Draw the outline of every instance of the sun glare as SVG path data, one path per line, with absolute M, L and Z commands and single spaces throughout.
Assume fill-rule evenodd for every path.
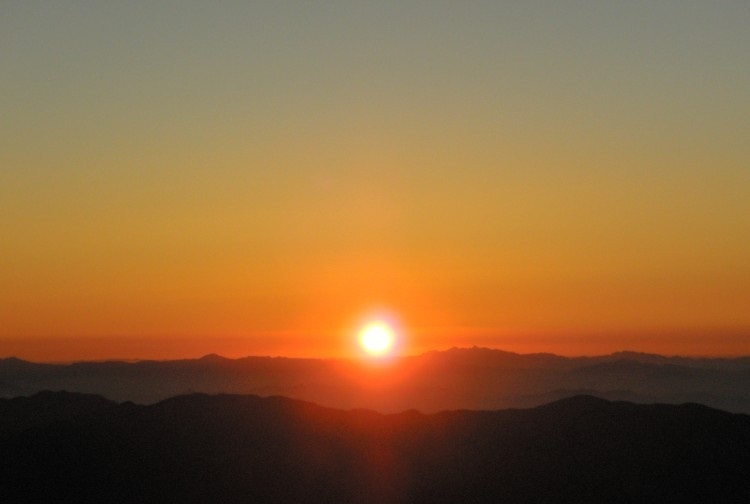
M 362 349 L 369 355 L 375 357 L 381 357 L 389 355 L 394 345 L 396 337 L 393 329 L 383 322 L 375 322 L 369 324 L 362 329 L 359 334 L 359 342 Z

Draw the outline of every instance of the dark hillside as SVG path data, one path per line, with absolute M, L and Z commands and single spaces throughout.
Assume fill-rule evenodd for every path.
M 528 410 L 478 411 L 448 411 L 429 416 L 411 411 L 387 416 L 364 410 L 342 411 L 278 397 L 188 395 L 172 398 L 150 406 L 111 403 L 100 398 L 63 393 L 44 393 L 31 397 L 0 401 L 0 466 L 4 502 L 398 502 L 610 502 L 747 502 L 750 497 L 750 418 L 695 405 L 638 405 L 579 396 Z

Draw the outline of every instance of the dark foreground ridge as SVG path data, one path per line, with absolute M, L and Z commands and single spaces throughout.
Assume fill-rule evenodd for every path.
M 465 502 L 558 503 L 697 502 L 750 503 L 750 416 L 728 413 L 698 405 L 642 405 L 578 396 L 526 410 L 454 411 L 428 415 L 410 411 L 388 416 L 365 410 L 342 411 L 279 397 L 194 394 L 172 398 L 150 406 L 112 402 L 96 396 L 45 391 L 34 396 L 0 400 L 0 485 L 5 503 L 29 502 L 186 503 L 311 502 L 416 503 Z

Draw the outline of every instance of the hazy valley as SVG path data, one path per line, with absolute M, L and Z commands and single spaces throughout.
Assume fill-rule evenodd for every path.
M 176 395 L 192 393 L 227 393 L 266 396 L 279 395 L 337 408 L 367 408 L 386 413 L 414 409 L 426 413 L 458 409 L 488 410 L 517 407 L 531 407 L 574 395 L 585 394 L 612 400 L 624 400 L 642 403 L 698 403 L 732 412 L 750 413 L 750 357 L 728 359 L 671 357 L 630 352 L 594 357 L 563 357 L 550 354 L 518 354 L 482 348 L 456 348 L 447 351 L 433 352 L 377 365 L 354 360 L 338 360 L 255 357 L 228 359 L 213 355 L 193 360 L 123 362 L 84 362 L 69 364 L 41 364 L 12 359 L 0 359 L 0 397 L 30 395 L 43 390 L 63 390 L 101 395 L 111 400 L 150 404 Z

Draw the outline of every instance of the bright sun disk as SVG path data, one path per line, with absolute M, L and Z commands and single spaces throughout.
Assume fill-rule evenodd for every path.
M 395 333 L 389 326 L 381 322 L 376 322 L 368 325 L 361 330 L 359 334 L 359 342 L 363 350 L 368 354 L 372 356 L 384 356 L 388 354 L 393 347 L 395 340 Z

